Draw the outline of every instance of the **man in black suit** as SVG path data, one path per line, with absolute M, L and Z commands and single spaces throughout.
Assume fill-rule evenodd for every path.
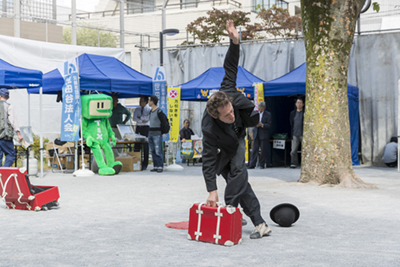
M 194 133 L 192 129 L 188 127 L 190 127 L 190 121 L 187 119 L 185 119 L 184 122 L 184 126 L 180 131 L 179 133 L 181 141 L 183 139 L 187 140 L 185 139 L 191 140 L 191 136 L 195 134 Z
M 265 102 L 261 102 L 258 104 L 258 108 L 260 116 L 260 122 L 253 129 L 253 143 L 251 156 L 251 160 L 248 169 L 254 169 L 256 165 L 259 152 L 259 148 L 261 147 L 261 153 L 259 156 L 259 168 L 264 169 L 266 164 L 266 160 L 268 143 L 268 130 L 271 126 L 272 119 L 271 117 L 271 113 L 265 110 L 266 106 Z
M 245 127 L 255 127 L 259 121 L 259 114 L 254 112 L 254 104 L 249 100 L 240 92 L 236 90 L 236 84 L 239 54 L 239 35 L 233 25 L 233 21 L 229 20 L 226 28 L 231 39 L 229 48 L 224 63 L 225 75 L 222 81 L 220 90 L 212 95 L 209 99 L 202 120 L 203 144 L 203 174 L 209 195 L 206 201 L 206 206 L 216 207 L 218 201 L 217 182 L 217 175 L 222 175 L 227 183 L 224 196 L 226 204 L 236 207 L 240 204 L 243 209 L 245 214 L 250 217 L 255 227 L 254 231 L 251 233 L 250 238 L 255 239 L 268 235 L 272 232 L 265 222 L 261 215 L 260 204 L 248 181 L 248 174 L 245 163 Z

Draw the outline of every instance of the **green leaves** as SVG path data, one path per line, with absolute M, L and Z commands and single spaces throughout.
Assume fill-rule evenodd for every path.
M 111 32 L 105 31 L 98 31 L 100 30 L 84 27 L 77 27 L 77 45 L 98 47 L 117 47 L 118 41 L 119 40 L 118 36 Z M 63 32 L 63 43 L 67 44 L 71 44 L 71 27 L 64 27 Z M 100 45 L 98 44 L 100 40 Z
M 213 8 L 213 10 L 207 12 L 207 16 L 200 17 L 195 20 L 187 25 L 186 30 L 195 35 L 199 39 L 201 43 L 205 43 L 209 42 L 214 43 L 220 43 L 227 34 L 225 30 L 227 20 L 233 20 L 236 27 L 244 26 L 246 23 L 250 22 L 250 18 L 248 16 L 251 12 L 235 11 L 230 13 L 225 10 L 221 10 Z
M 380 10 L 380 6 L 378 2 L 374 2 L 372 3 L 373 7 L 373 10 L 377 12 L 381 11 Z
M 234 11 L 230 13 L 227 11 L 213 8 L 213 10 L 207 12 L 207 16 L 200 17 L 187 25 L 186 30 L 196 37 L 202 43 L 220 43 L 227 34 L 225 30 L 225 25 L 227 20 L 233 20 L 236 27 L 242 27 L 241 34 L 241 40 L 250 40 L 266 38 L 266 36 L 271 35 L 275 37 L 289 37 L 295 34 L 297 28 L 300 32 L 302 28 L 301 18 L 297 16 L 290 16 L 290 15 L 287 9 L 279 8 L 274 5 L 269 9 L 262 8 L 258 5 L 256 9 L 258 11 L 257 18 L 261 20 L 261 23 L 250 24 L 250 12 Z M 267 34 L 263 34 L 262 31 L 266 31 Z

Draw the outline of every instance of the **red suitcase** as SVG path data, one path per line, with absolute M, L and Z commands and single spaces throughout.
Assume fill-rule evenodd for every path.
M 11 167 L 0 167 L 0 190 L 1 196 L 8 208 L 17 209 L 38 211 L 42 209 L 47 210 L 49 206 L 58 206 L 59 194 L 58 187 L 54 186 L 32 186 L 29 181 L 26 170 L 25 168 Z
M 188 239 L 218 244 L 228 246 L 242 243 L 242 209 L 229 206 L 208 207 L 202 204 L 194 204 L 190 209 L 189 218 Z

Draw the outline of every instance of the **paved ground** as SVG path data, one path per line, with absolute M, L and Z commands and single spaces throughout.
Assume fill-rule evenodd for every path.
M 302 185 L 295 183 L 300 174 L 300 169 L 274 168 L 250 170 L 250 181 L 260 201 L 264 218 L 273 230 L 272 235 L 258 240 L 248 239 L 253 227 L 250 223 L 243 227 L 243 244 L 229 247 L 187 240 L 187 231 L 167 228 L 166 223 L 188 220 L 188 211 L 192 203 L 204 201 L 207 196 L 200 166 L 185 166 L 184 172 L 165 172 L 161 174 L 146 172 L 123 173 L 117 176 L 80 178 L 67 174 L 46 173 L 44 178 L 31 178 L 33 185 L 55 185 L 59 187 L 61 197 L 59 209 L 37 212 L 6 209 L 4 202 L 0 202 L 0 266 L 400 266 L 400 175 L 396 170 L 387 168 L 355 167 L 356 172 L 364 181 L 378 185 L 379 189 L 370 190 Z M 284 202 L 294 203 L 301 212 L 299 220 L 291 228 L 282 228 L 272 222 L 268 212 L 276 205 Z M 224 181 L 219 178 L 219 193 L 223 195 Z

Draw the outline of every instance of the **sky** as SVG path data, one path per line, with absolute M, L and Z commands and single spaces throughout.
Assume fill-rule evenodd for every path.
M 76 1 L 77 9 L 87 11 L 94 12 L 96 6 L 100 0 L 74 0 Z M 72 0 L 57 0 L 57 5 L 71 7 Z

